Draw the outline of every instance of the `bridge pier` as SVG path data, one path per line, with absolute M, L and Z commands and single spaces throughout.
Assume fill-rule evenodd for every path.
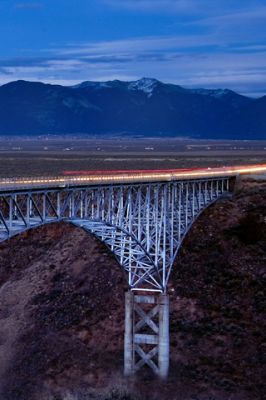
M 163 379 L 167 378 L 169 366 L 169 295 L 162 293 L 156 293 L 144 295 L 135 294 L 133 291 L 128 291 L 125 296 L 125 327 L 124 350 L 124 372 L 126 376 L 132 375 L 145 365 L 151 368 L 156 375 Z

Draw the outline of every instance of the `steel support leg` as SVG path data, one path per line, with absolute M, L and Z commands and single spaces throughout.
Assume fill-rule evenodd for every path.
M 169 296 L 166 294 L 160 294 L 159 299 L 159 335 L 158 354 L 159 377 L 164 378 L 168 377 L 169 361 Z
M 151 368 L 156 375 L 163 379 L 167 378 L 169 366 L 169 298 L 167 294 L 138 295 L 133 293 L 132 291 L 128 291 L 125 296 L 125 329 L 124 352 L 124 372 L 126 376 L 132 375 L 145 365 Z
M 134 371 L 133 364 L 133 308 L 133 293 L 132 291 L 128 291 L 125 295 L 125 324 L 124 347 L 124 374 L 127 376 L 132 375 Z

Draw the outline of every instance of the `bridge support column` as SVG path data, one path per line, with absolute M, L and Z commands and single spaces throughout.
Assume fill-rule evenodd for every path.
M 125 295 L 125 325 L 124 348 L 124 374 L 127 376 L 132 375 L 134 371 L 133 364 L 133 293 L 132 291 L 128 291 Z
M 160 306 L 159 313 L 159 336 L 158 355 L 158 359 L 159 373 L 160 377 L 165 378 L 168 376 L 169 364 L 169 296 L 166 294 L 161 294 L 159 297 L 159 302 Z
M 126 376 L 132 375 L 145 365 L 151 368 L 155 374 L 164 379 L 167 378 L 169 366 L 169 298 L 167 294 L 138 295 L 131 291 L 128 291 L 125 296 L 125 328 L 124 351 L 124 372 Z

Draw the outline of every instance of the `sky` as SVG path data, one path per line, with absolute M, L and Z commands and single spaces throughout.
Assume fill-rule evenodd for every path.
M 229 88 L 245 95 L 258 97 L 266 94 L 266 0 L 34 0 L 0 0 L 0 84 L 20 79 L 68 85 L 75 84 L 87 80 L 102 81 L 117 79 L 130 81 L 145 77 L 149 77 L 190 88 Z

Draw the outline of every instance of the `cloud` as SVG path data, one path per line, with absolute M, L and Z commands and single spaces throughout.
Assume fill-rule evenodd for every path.
M 23 67 L 38 66 L 45 65 L 47 61 L 47 59 L 50 59 L 50 57 L 13 57 L 9 58 L 0 58 L 0 67 Z
M 7 77 L 1 72 L 1 68 L 6 72 L 12 74 L 17 79 L 40 80 L 53 83 L 68 82 L 70 84 L 85 80 L 137 79 L 143 76 L 148 76 L 189 87 L 223 88 L 227 87 L 242 93 L 265 93 L 266 87 L 266 46 L 262 44 L 238 42 L 230 42 L 228 38 L 205 33 L 201 35 L 163 36 L 154 36 L 84 43 L 70 43 L 61 48 L 45 49 L 41 51 L 42 56 L 32 57 L 0 58 L 0 81 L 6 81 Z
M 244 9 L 220 13 L 220 14 L 201 17 L 196 20 L 190 21 L 186 25 L 194 26 L 208 27 L 216 31 L 221 31 L 229 33 L 232 37 L 236 36 L 240 33 L 243 37 L 243 32 L 246 38 L 248 33 L 249 37 L 253 37 L 251 33 L 247 28 L 254 28 L 251 30 L 259 35 L 265 37 L 265 30 L 260 31 L 260 26 L 263 27 L 265 26 L 266 11 L 266 5 L 258 7 L 253 7 L 250 9 Z M 245 31 L 241 31 L 242 28 Z M 240 32 L 237 31 L 240 29 Z
M 124 9 L 130 11 L 159 12 L 163 11 L 164 13 L 179 12 L 190 12 L 195 13 L 199 11 L 199 9 L 207 8 L 212 9 L 219 7 L 219 4 L 221 4 L 222 0 L 216 0 L 214 5 L 208 0 L 102 0 L 102 2 L 108 6 L 118 9 Z
M 44 4 L 40 2 L 27 2 L 23 3 L 17 3 L 13 6 L 17 9 L 39 9 L 44 7 Z
M 131 10 L 142 10 L 147 11 L 145 10 L 153 11 L 167 7 L 178 9 L 184 9 L 190 8 L 191 3 L 195 2 L 192 0 L 103 0 L 105 4 L 112 6 L 112 7 L 123 8 Z
M 251 3 L 250 0 L 227 0 L 229 1 L 221 0 L 146 0 L 99 0 L 104 4 L 118 10 L 136 11 L 148 13 L 158 12 L 162 12 L 165 14 L 170 14 L 174 12 L 179 13 L 189 14 L 194 16 L 195 14 L 208 16 L 213 15 L 221 15 L 224 13 L 231 13 L 237 10 L 245 9 L 247 10 L 251 10 L 258 6 L 263 5 L 264 0 L 253 0 Z
M 69 57 L 86 58 L 92 62 L 102 61 L 119 62 L 127 62 L 137 60 L 156 60 L 160 61 L 167 60 L 172 57 L 180 57 L 188 54 L 196 56 L 215 55 L 218 53 L 228 54 L 233 53 L 265 53 L 266 45 L 255 42 L 247 43 L 243 41 L 239 41 L 239 37 L 228 38 L 226 35 L 221 35 L 217 33 L 204 33 L 200 35 L 193 34 L 166 36 L 148 36 L 136 38 L 132 38 L 84 43 L 68 43 L 65 47 L 51 49 L 51 51 L 61 57 Z
M 0 75 L 12 75 L 12 71 L 11 73 L 8 69 L 4 68 L 1 68 L 0 66 Z
M 112 12 L 118 20 L 128 18 L 129 22 L 136 18 L 135 26 L 139 26 L 136 16 L 141 15 L 141 23 L 145 24 L 143 31 L 152 33 L 141 37 L 126 36 L 136 29 L 119 32 L 119 26 L 113 34 L 120 34 L 120 39 L 68 43 L 52 48 L 43 48 L 28 51 L 29 57 L 18 57 L 0 58 L 0 81 L 6 81 L 10 73 L 17 79 L 40 80 L 53 83 L 67 82 L 71 83 L 85 80 L 136 79 L 143 76 L 148 76 L 190 87 L 227 87 L 244 93 L 265 91 L 266 85 L 266 33 L 265 26 L 266 11 L 265 0 L 214 0 L 90 0 L 100 6 L 103 12 Z M 17 9 L 38 9 L 43 7 L 43 0 L 29 1 L 12 0 Z M 156 24 L 161 13 L 165 13 L 158 29 Z M 156 32 L 168 32 L 168 34 L 156 35 Z M 154 19 L 154 12 L 158 13 Z M 162 23 L 165 27 L 162 31 Z
M 156 36 L 149 36 L 116 40 L 103 41 L 84 43 L 71 43 L 63 48 L 53 50 L 55 53 L 63 55 L 69 54 L 76 55 L 100 55 L 124 56 L 129 54 L 133 55 L 140 54 L 146 54 L 150 53 L 157 54 L 169 51 L 183 51 L 192 48 L 206 48 L 206 46 L 224 44 L 226 43 L 223 38 L 218 39 L 209 35 L 190 35 Z

